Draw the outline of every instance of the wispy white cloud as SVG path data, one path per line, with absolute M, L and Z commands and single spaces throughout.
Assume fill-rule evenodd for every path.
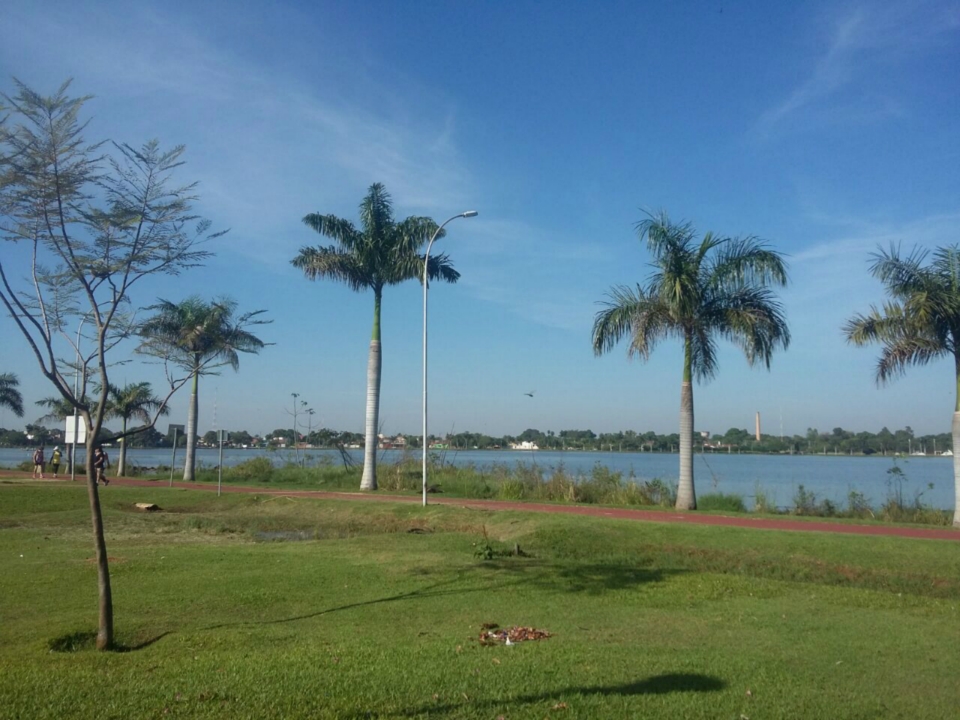
M 451 232 L 463 238 L 450 253 L 471 267 L 460 282 L 476 298 L 503 306 L 516 316 L 530 322 L 552 328 L 581 331 L 590 326 L 594 310 L 594 302 L 602 291 L 605 274 L 614 260 L 609 249 L 592 240 L 575 238 L 539 228 L 521 220 L 497 217 L 485 218 L 482 212 L 477 221 L 450 227 Z
M 935 0 L 848 5 L 834 12 L 823 22 L 817 51 L 811 59 L 806 78 L 783 99 L 760 116 L 757 125 L 759 136 L 766 137 L 801 123 L 805 126 L 841 123 L 863 123 L 908 112 L 898 98 L 892 95 L 882 82 L 875 82 L 883 68 L 931 47 L 942 36 L 960 30 L 960 4 Z
M 836 226 L 839 230 L 833 238 L 816 243 L 790 257 L 791 285 L 784 294 L 784 300 L 799 332 L 819 336 L 825 328 L 834 328 L 834 333 L 852 313 L 865 311 L 870 304 L 883 301 L 883 287 L 869 273 L 870 256 L 880 248 L 898 245 L 907 253 L 915 247 L 929 249 L 957 242 L 956 228 L 960 225 L 960 211 L 928 216 L 901 223 L 884 223 L 868 220 L 855 223 L 848 217 L 840 218 Z
M 348 69 L 315 54 L 309 72 L 279 72 L 275 66 L 246 56 L 236 47 L 215 36 L 198 20 L 158 5 L 134 5 L 120 13 L 101 8 L 92 14 L 65 4 L 56 14 L 22 2 L 9 10 L 7 30 L 0 29 L 0 64 L 12 68 L 18 53 L 27 58 L 40 46 L 57 46 L 57 58 L 70 58 L 69 68 L 51 65 L 25 74 L 24 80 L 45 92 L 71 73 L 76 79 L 73 92 L 97 94 L 90 107 L 95 117 L 91 132 L 103 132 L 136 142 L 163 133 L 163 140 L 188 145 L 186 176 L 200 179 L 201 211 L 220 227 L 232 227 L 227 247 L 268 267 L 283 267 L 299 246 L 317 240 L 304 232 L 299 218 L 311 211 L 331 212 L 355 219 L 356 208 L 370 183 L 383 182 L 393 196 L 398 214 L 438 214 L 464 205 L 464 198 L 474 196 L 473 179 L 457 145 L 456 107 L 442 95 L 414 86 L 407 97 L 389 83 L 358 63 Z M 134 97 L 138 107 L 128 107 Z

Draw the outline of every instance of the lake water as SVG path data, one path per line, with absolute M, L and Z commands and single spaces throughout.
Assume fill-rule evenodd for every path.
M 694 457 L 695 482 L 698 495 L 716 492 L 741 494 L 750 507 L 757 487 L 761 487 L 771 501 L 781 506 L 789 506 L 799 486 L 844 506 L 850 490 L 859 490 L 875 506 L 880 505 L 889 493 L 889 469 L 894 465 L 891 457 L 866 457 L 806 455 L 744 455 L 720 453 Z M 547 474 L 561 465 L 568 474 L 589 474 L 597 463 L 627 475 L 632 471 L 639 479 L 659 478 L 675 484 L 678 476 L 678 454 L 556 451 L 450 451 L 444 454 L 445 461 L 459 466 L 468 465 L 489 469 L 494 465 L 537 464 Z M 912 500 L 916 492 L 922 492 L 922 503 L 934 507 L 952 510 L 954 502 L 953 465 L 950 457 L 909 457 L 897 461 L 905 476 L 904 497 Z M 253 457 L 268 456 L 277 466 L 296 460 L 293 450 L 224 449 L 224 467 L 230 467 Z M 171 449 L 133 449 L 128 452 L 128 462 L 144 467 L 170 466 Z M 33 450 L 0 448 L 0 467 L 13 467 L 30 458 Z M 311 465 L 326 457 L 339 465 L 339 453 L 333 449 L 301 451 Z M 197 461 L 203 467 L 217 467 L 218 451 L 214 449 L 197 449 Z M 381 463 L 395 463 L 401 456 L 400 451 L 381 451 Z M 182 476 L 184 450 L 179 448 L 175 465 Z M 119 450 L 115 448 L 108 452 L 115 467 Z M 351 450 L 351 455 L 362 464 L 362 450 Z M 419 453 L 406 455 L 418 460 Z M 77 462 L 83 462 L 80 450 Z

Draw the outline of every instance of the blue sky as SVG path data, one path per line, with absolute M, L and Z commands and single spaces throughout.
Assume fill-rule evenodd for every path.
M 0 30 L 0 88 L 11 92 L 13 76 L 48 94 L 70 76 L 75 94 L 91 94 L 89 138 L 187 145 L 187 164 L 178 179 L 200 181 L 199 212 L 230 233 L 211 247 L 217 254 L 204 268 L 143 288 L 133 299 L 138 306 L 194 294 L 234 296 L 242 310 L 265 309 L 274 321 L 261 332 L 274 346 L 241 360 L 241 370 L 202 380 L 200 430 L 220 427 L 260 432 L 290 426 L 290 392 L 300 392 L 325 426 L 362 432 L 372 297 L 335 284 L 307 282 L 289 263 L 301 246 L 328 242 L 300 223 L 305 213 L 319 211 L 356 220 L 356 208 L 371 182 L 385 182 L 399 218 L 422 213 L 439 220 L 475 208 L 480 217 L 454 221 L 439 244 L 463 275 L 460 284 L 434 286 L 430 296 L 430 430 L 519 434 L 524 428 L 676 431 L 682 358 L 678 344 L 661 344 L 648 363 L 627 361 L 625 346 L 596 359 L 589 344 L 593 316 L 612 285 L 646 280 L 648 257 L 632 228 L 645 209 L 659 209 L 723 235 L 756 234 L 788 256 L 792 285 L 782 294 L 794 340 L 768 371 L 750 367 L 733 347 L 723 348 L 718 378 L 695 389 L 697 429 L 723 432 L 731 426 L 751 428 L 760 410 L 766 432 L 804 433 L 807 427 L 879 430 L 910 425 L 919 433 L 947 432 L 953 407 L 953 367 L 943 360 L 878 390 L 872 378 L 877 351 L 846 346 L 840 329 L 845 319 L 883 298 L 867 269 L 870 252 L 891 242 L 930 247 L 960 241 L 960 94 L 960 6 L 957 2 L 475 3 L 443 2 L 187 3 L 5 2 Z M 421 392 L 421 289 L 414 282 L 384 294 L 382 422 L 385 432 L 419 433 Z M 0 369 L 18 373 L 28 405 L 50 393 L 9 318 L 0 318 Z M 115 379 L 163 381 L 157 367 L 128 364 Z M 187 395 L 175 398 L 170 422 L 184 422 Z M 0 427 L 20 424 L 6 411 Z

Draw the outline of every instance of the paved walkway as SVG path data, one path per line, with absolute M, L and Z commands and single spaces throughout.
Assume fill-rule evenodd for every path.
M 680 523 L 760 529 L 835 533 L 960 541 L 960 530 L 956 529 L 910 526 L 850 524 L 839 522 L 762 517 L 733 516 L 586 505 L 573 505 L 441 497 L 430 494 L 428 503 L 487 510 L 508 510 L 559 513 L 663 523 Z M 379 502 L 420 503 L 422 497 L 383 494 L 273 489 L 232 485 L 222 486 L 223 493 L 241 493 L 323 499 Z M 125 478 L 111 479 L 110 486 L 147 487 L 167 487 L 167 482 Z M 172 483 L 175 488 L 199 491 L 216 492 L 218 486 L 211 484 L 177 482 Z M 0 478 L 30 480 L 30 473 L 0 469 Z M 108 487 L 100 490 L 105 493 L 111 492 Z

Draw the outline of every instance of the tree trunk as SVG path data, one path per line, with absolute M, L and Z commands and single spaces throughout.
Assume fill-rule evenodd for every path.
M 954 475 L 955 495 L 955 507 L 953 525 L 956 528 L 960 528 L 960 410 L 954 413 L 952 424 L 953 460 Z
M 361 485 L 362 490 L 377 490 L 376 466 L 378 443 L 379 415 L 379 405 L 382 359 L 380 325 L 381 291 L 375 290 L 375 308 L 373 329 L 369 352 L 367 382 L 364 464 Z
M 124 437 L 120 439 L 120 447 L 118 464 L 117 469 L 117 476 L 124 476 L 126 473 L 126 461 L 127 439 L 128 438 Z M 122 433 L 125 434 L 127 429 L 127 419 L 124 417 L 122 421 Z
M 691 344 L 688 339 L 685 343 L 684 373 L 681 389 L 679 446 L 679 460 L 680 466 L 676 508 L 682 510 L 696 510 L 696 500 L 694 483 L 693 456 L 694 407 L 692 381 L 692 359 Z
M 95 554 L 98 576 L 99 622 L 96 644 L 97 650 L 107 650 L 113 648 L 114 636 L 112 598 L 107 550 L 104 536 L 102 515 L 93 463 L 93 453 L 94 443 L 92 433 L 88 433 L 85 464 L 88 484 L 88 497 L 90 506 L 95 548 Z
M 183 478 L 184 481 L 195 481 L 195 465 L 196 431 L 198 420 L 198 381 L 199 373 L 196 368 L 200 365 L 198 359 L 194 370 L 186 431 L 186 441 L 185 464 Z

